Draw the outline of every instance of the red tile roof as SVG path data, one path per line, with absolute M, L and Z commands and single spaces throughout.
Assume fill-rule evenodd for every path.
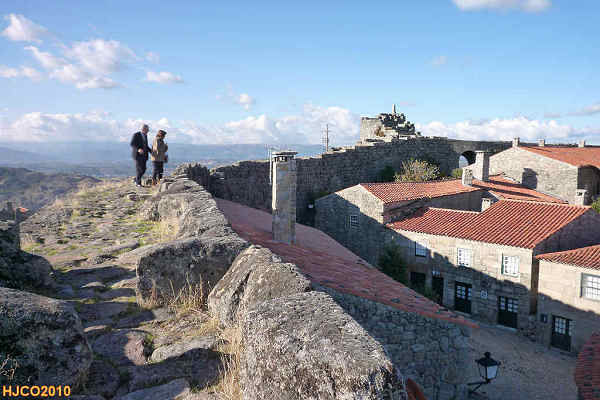
M 541 147 L 537 146 L 525 145 L 523 146 L 519 146 L 519 148 L 560 161 L 579 167 L 590 165 L 600 169 L 600 146 L 575 147 L 559 146 L 547 146 Z
M 575 382 L 578 389 L 579 399 L 584 400 L 597 400 L 600 396 L 600 333 L 594 333 L 579 352 L 576 363 L 575 374 Z
M 391 229 L 402 230 L 454 237 L 483 242 L 526 248 L 532 248 L 586 212 L 590 211 L 590 207 L 561 204 L 521 201 L 516 200 L 500 200 L 483 212 L 475 212 L 423 207 L 405 219 L 388 224 Z
M 568 264 L 586 268 L 588 268 L 600 270 L 600 245 L 596 245 L 565 251 L 541 254 L 535 257 L 539 259 L 557 263 Z
M 559 203 L 567 203 L 566 201 L 547 195 L 541 193 L 535 190 L 524 187 L 523 185 L 501 175 L 495 175 L 490 177 L 488 182 L 473 179 L 473 186 L 482 189 L 487 190 L 498 197 L 505 199 L 526 200 Z
M 421 198 L 431 198 L 480 190 L 479 188 L 461 185 L 461 179 L 450 179 L 448 180 L 442 180 L 423 182 L 400 182 L 378 183 L 363 183 L 360 185 L 385 203 L 413 200 Z
M 296 223 L 296 244 L 289 245 L 272 240 L 271 225 L 272 217 L 269 213 L 225 200 L 216 198 L 217 205 L 223 212 L 236 232 L 251 243 L 267 247 L 284 260 L 295 264 L 315 283 L 332 288 L 337 291 L 350 294 L 384 304 L 404 311 L 417 313 L 424 316 L 469 326 L 478 327 L 474 323 L 433 302 L 384 274 L 351 252 L 322 231 Z

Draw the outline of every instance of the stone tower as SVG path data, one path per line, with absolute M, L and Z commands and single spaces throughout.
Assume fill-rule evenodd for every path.
M 486 151 L 476 151 L 476 160 L 473 166 L 473 177 L 482 181 L 488 181 L 489 179 L 490 155 L 490 153 Z
M 296 161 L 293 156 L 298 152 L 288 151 L 281 151 L 273 153 L 272 164 L 272 224 L 273 240 L 290 244 L 295 243 L 296 203 L 296 188 L 297 180 Z

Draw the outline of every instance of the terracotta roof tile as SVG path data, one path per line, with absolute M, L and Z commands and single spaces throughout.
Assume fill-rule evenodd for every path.
M 535 153 L 541 155 L 579 167 L 590 165 L 600 169 L 600 146 L 575 147 L 561 146 L 547 146 L 541 147 L 537 146 L 525 145 L 523 146 L 519 146 L 520 149 L 524 149 Z
M 600 333 L 594 333 L 582 348 L 577 357 L 575 372 L 575 381 L 579 395 L 578 399 L 585 400 L 597 400 L 600 396 Z
M 413 200 L 421 198 L 431 198 L 461 193 L 465 193 L 480 190 L 479 188 L 461 185 L 461 179 L 451 179 L 449 180 L 443 180 L 423 182 L 400 182 L 378 183 L 363 183 L 360 185 L 385 203 Z
M 500 200 L 483 212 L 474 212 L 424 207 L 402 220 L 387 225 L 392 229 L 419 232 L 430 234 L 454 237 L 483 242 L 526 248 L 533 248 L 538 244 L 569 223 L 591 209 L 588 207 L 571 205 L 511 200 Z
M 477 327 L 477 325 L 447 309 L 440 306 L 384 274 L 348 250 L 323 232 L 307 226 L 296 224 L 296 244 L 289 245 L 272 240 L 271 226 L 272 216 L 266 212 L 221 199 L 215 199 L 218 206 L 226 216 L 234 230 L 249 242 L 267 247 L 284 260 L 295 264 L 315 283 L 332 288 L 337 291 L 350 294 L 384 304 L 402 310 L 445 321 Z
M 565 251 L 541 254 L 535 257 L 539 259 L 557 263 L 568 264 L 586 268 L 588 268 L 600 270 L 600 245 L 596 245 Z
M 547 195 L 541 193 L 535 190 L 524 187 L 523 185 L 501 175 L 495 175 L 490 177 L 488 182 L 473 179 L 473 186 L 480 189 L 487 190 L 498 197 L 505 199 L 526 200 L 559 203 L 567 203 L 566 201 Z

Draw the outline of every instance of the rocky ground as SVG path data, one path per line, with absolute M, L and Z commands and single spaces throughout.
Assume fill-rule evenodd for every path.
M 85 190 L 41 210 L 21 224 L 21 242 L 23 250 L 45 257 L 53 265 L 56 287 L 41 294 L 73 303 L 82 321 L 85 334 L 93 352 L 94 357 L 86 383 L 80 394 L 99 397 L 83 397 L 90 399 L 148 400 L 159 399 L 216 399 L 222 383 L 219 378 L 223 369 L 223 362 L 227 362 L 227 343 L 215 322 L 204 311 L 203 305 L 192 299 L 182 299 L 162 307 L 140 307 L 136 301 L 136 279 L 135 264 L 136 256 L 147 244 L 170 240 L 172 236 L 169 227 L 156 222 L 141 219 L 138 214 L 144 198 L 152 193 L 150 188 L 135 188 L 130 180 L 106 182 L 93 188 Z

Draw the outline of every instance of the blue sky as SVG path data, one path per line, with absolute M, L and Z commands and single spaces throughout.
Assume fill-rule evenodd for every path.
M 95 139 L 100 140 L 125 140 L 142 120 L 150 122 L 152 129 L 167 128 L 171 140 L 194 143 L 318 143 L 321 129 L 329 122 L 335 143 L 351 143 L 357 139 L 359 117 L 390 111 L 393 103 L 425 134 L 484 139 L 508 139 L 516 135 L 531 140 L 545 136 L 549 142 L 585 140 L 600 144 L 600 79 L 596 78 L 600 65 L 600 38 L 597 25 L 600 3 L 594 0 L 446 0 L 371 2 L 298 2 L 96 1 L 92 2 L 4 0 L 0 4 L 0 92 L 0 142 Z

